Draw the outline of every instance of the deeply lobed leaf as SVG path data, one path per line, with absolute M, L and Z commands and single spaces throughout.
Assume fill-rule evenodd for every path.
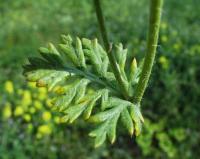
M 54 98 L 52 99 L 53 109 L 61 112 L 64 114 L 63 119 L 65 121 L 71 123 L 82 115 L 86 119 L 95 123 L 100 123 L 97 129 L 91 132 L 90 136 L 96 137 L 95 142 L 96 147 L 102 144 L 106 139 L 108 137 L 112 144 L 116 138 L 116 130 L 119 118 L 131 136 L 135 129 L 135 134 L 138 135 L 141 130 L 141 126 L 143 119 L 139 107 L 128 101 L 124 100 L 121 92 L 109 64 L 109 60 L 105 51 L 97 41 L 97 39 L 91 40 L 83 38 L 81 41 L 78 37 L 73 43 L 73 39 L 69 36 L 62 35 L 62 44 L 59 44 L 59 51 L 52 43 L 46 48 L 43 47 L 39 49 L 41 57 L 29 58 L 29 63 L 24 66 L 24 74 L 28 81 L 34 81 L 38 87 L 47 87 L 49 91 L 54 94 Z M 129 96 L 132 97 L 134 93 L 134 86 L 137 84 L 141 68 L 137 66 L 135 58 L 130 66 L 130 72 L 125 71 L 127 51 L 121 44 L 115 46 L 116 55 L 115 56 L 117 65 L 123 80 L 126 83 Z M 98 105 L 102 106 L 94 110 L 93 108 Z M 91 116 L 92 113 L 95 114 Z

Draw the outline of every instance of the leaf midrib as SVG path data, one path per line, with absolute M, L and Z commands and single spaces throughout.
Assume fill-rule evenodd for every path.
M 123 95 L 121 94 L 119 89 L 112 84 L 104 78 L 106 80 L 101 79 L 97 76 L 87 71 L 83 71 L 76 68 L 73 68 L 69 66 L 64 66 L 64 70 L 68 71 L 67 72 L 82 76 L 89 80 L 91 80 L 91 81 L 99 84 L 107 88 L 113 93 L 119 96 Z

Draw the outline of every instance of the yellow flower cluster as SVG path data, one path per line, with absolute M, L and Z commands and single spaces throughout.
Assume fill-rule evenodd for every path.
M 5 87 L 5 91 L 10 94 L 12 94 L 14 91 L 14 89 L 12 81 L 6 81 L 4 87 Z
M 2 111 L 3 117 L 3 119 L 7 119 L 11 117 L 12 113 L 11 106 L 11 104 L 7 102 L 4 107 Z
M 23 93 L 22 101 L 22 105 L 25 107 L 29 106 L 32 102 L 31 92 L 27 90 L 24 90 Z
M 31 115 L 29 114 L 24 114 L 23 117 L 26 122 L 30 122 L 31 120 Z
M 45 125 L 40 125 L 38 128 L 38 130 L 36 136 L 38 138 L 42 138 L 43 136 L 50 135 L 52 133 L 52 129 L 50 125 L 47 125 L 43 124 Z
M 44 121 L 49 121 L 50 120 L 52 115 L 51 114 L 49 111 L 45 111 L 44 113 L 43 111 L 42 118 Z
M 1 110 L 0 114 L 2 114 L 2 119 L 5 120 L 14 118 L 14 120 L 20 119 L 24 119 L 21 121 L 25 121 L 26 122 L 22 124 L 26 124 L 28 132 L 32 132 L 33 128 L 37 130 L 36 137 L 39 139 L 52 133 L 52 128 L 54 124 L 58 124 L 62 123 L 62 119 L 58 115 L 54 115 L 54 113 L 52 113 L 50 109 L 52 105 L 50 100 L 46 100 L 47 98 L 47 89 L 45 88 L 36 89 L 35 83 L 31 82 L 28 85 L 28 89 L 19 89 L 15 92 L 14 84 L 10 81 L 6 81 L 4 85 L 5 94 L 8 98 L 8 99 L 13 101 L 7 102 L 6 102 Z M 39 126 L 35 126 L 39 124 Z
M 24 114 L 24 110 L 21 106 L 17 106 L 14 111 L 14 115 L 16 116 L 20 116 Z

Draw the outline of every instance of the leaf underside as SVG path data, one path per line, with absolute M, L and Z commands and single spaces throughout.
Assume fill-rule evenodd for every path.
M 51 102 L 54 109 L 63 113 L 63 120 L 69 123 L 71 123 L 79 117 L 81 116 L 85 119 L 90 122 L 98 123 L 97 128 L 92 131 L 89 135 L 95 138 L 95 147 L 97 147 L 104 143 L 107 137 L 112 144 L 116 138 L 116 128 L 120 120 L 131 136 L 135 131 L 135 135 L 139 135 L 142 126 L 143 118 L 140 111 L 140 107 L 124 99 L 114 75 L 110 67 L 109 61 L 106 52 L 97 41 L 97 39 L 91 40 L 83 38 L 83 39 L 76 38 L 75 43 L 70 36 L 61 35 L 62 44 L 59 44 L 59 51 L 54 45 L 50 43 L 47 48 L 43 47 L 39 49 L 40 57 L 30 57 L 28 64 L 24 65 L 24 75 L 28 81 L 36 82 L 37 87 L 47 87 L 47 89 L 55 95 Z M 135 58 L 129 66 L 126 61 L 127 51 L 121 44 L 115 46 L 115 56 L 117 65 L 122 78 L 130 97 L 132 97 L 134 93 L 134 89 L 138 81 L 142 66 L 137 67 Z M 130 67 L 129 71 L 126 71 L 126 66 Z

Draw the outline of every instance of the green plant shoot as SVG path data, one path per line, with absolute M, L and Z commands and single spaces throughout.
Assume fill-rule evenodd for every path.
M 63 114 L 63 120 L 68 123 L 72 123 L 81 116 L 88 122 L 94 123 L 97 127 L 88 134 L 90 136 L 95 138 L 95 147 L 102 145 L 107 138 L 108 138 L 112 144 L 116 140 L 117 134 L 117 126 L 122 125 L 132 137 L 134 133 L 136 136 L 140 134 L 144 120 L 141 113 L 140 106 L 141 100 L 149 79 L 155 56 L 157 45 L 160 21 L 161 14 L 162 0 L 150 0 L 150 15 L 149 28 L 147 42 L 147 52 L 144 59 L 144 63 L 140 62 L 138 67 L 135 57 L 130 64 L 127 61 L 127 54 L 128 50 L 124 48 L 121 43 L 111 46 L 108 39 L 103 16 L 99 0 L 94 0 L 94 3 L 98 20 L 104 43 L 105 49 L 99 43 L 97 39 L 92 40 L 84 38 L 73 38 L 69 35 L 61 35 L 61 43 L 56 47 L 51 43 L 46 47 L 42 47 L 39 49 L 40 57 L 31 57 L 28 64 L 24 65 L 24 75 L 28 81 L 36 82 L 37 87 L 47 87 L 49 92 L 54 95 L 51 101 L 54 110 L 58 111 Z M 125 69 L 127 66 L 129 69 Z

